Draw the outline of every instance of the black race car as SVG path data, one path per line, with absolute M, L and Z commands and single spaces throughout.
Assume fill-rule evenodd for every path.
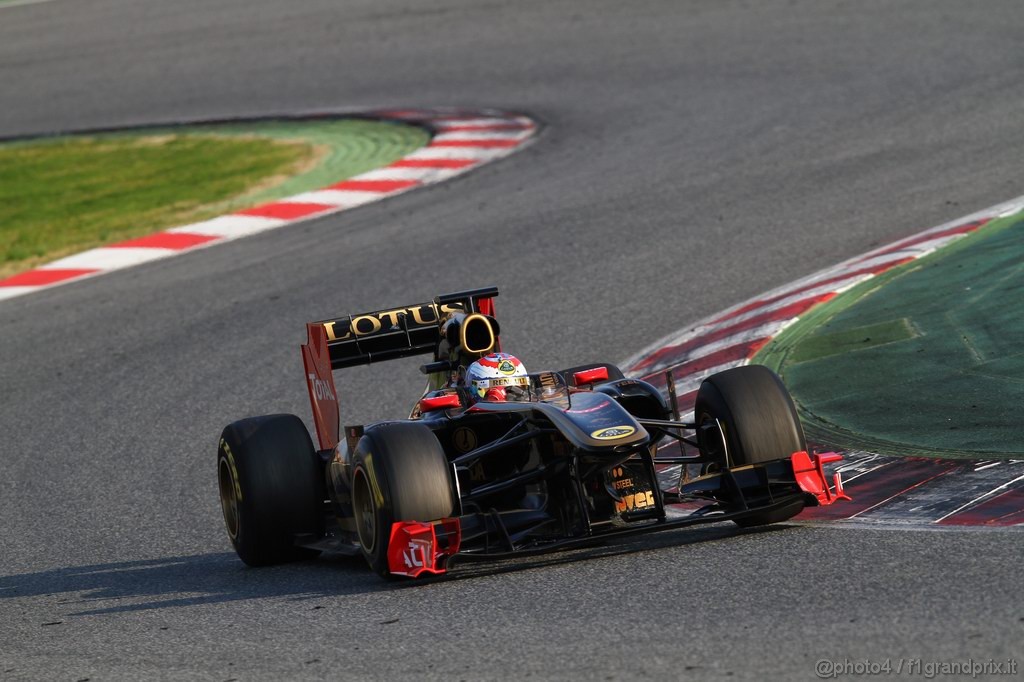
M 319 447 L 315 447 L 303 422 L 295 415 L 272 415 L 239 420 L 224 428 L 218 447 L 219 492 L 228 534 L 241 560 L 254 566 L 312 557 L 323 551 L 362 553 L 372 568 L 385 577 L 443 573 L 460 562 L 515 557 L 593 543 L 620 536 L 727 520 L 744 527 L 785 521 L 806 507 L 846 499 L 838 474 L 830 486 L 822 466 L 839 455 L 809 455 L 793 401 L 777 376 L 764 366 L 742 366 L 707 377 L 697 393 L 693 423 L 679 422 L 671 381 L 669 400 L 649 383 L 627 378 L 611 363 L 596 363 L 530 375 L 525 399 L 492 403 L 478 399 L 458 382 L 467 364 L 499 347 L 499 328 L 494 316 L 495 287 L 435 297 L 431 302 L 307 324 L 308 342 L 301 347 Z M 332 370 L 420 354 L 431 354 L 434 360 L 421 368 L 431 382 L 408 419 L 341 428 Z M 677 464 L 683 474 L 661 487 L 658 472 Z M 689 503 L 690 514 L 667 514 L 667 505 Z M 679 443 L 667 458 L 658 443 Z

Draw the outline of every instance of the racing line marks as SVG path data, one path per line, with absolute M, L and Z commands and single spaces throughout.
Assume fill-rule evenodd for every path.
M 993 489 L 988 491 L 976 498 L 948 513 L 936 520 L 936 523 L 940 523 L 947 519 L 988 498 L 1003 490 L 1010 488 L 1013 484 L 1024 480 L 1024 474 Z M 977 472 L 991 467 L 975 468 L 976 473 Z
M 671 371 L 676 384 L 683 420 L 692 420 L 692 404 L 701 381 L 712 373 L 749 363 L 761 348 L 812 308 L 865 281 L 898 266 L 923 257 L 979 229 L 995 219 L 1024 211 L 1024 196 L 1012 200 L 922 232 L 818 272 L 734 306 L 652 344 L 623 363 L 624 373 L 647 380 L 664 391 L 666 387 L 665 372 Z M 902 525 L 918 524 L 1010 526 L 1024 523 L 1024 461 L 974 462 L 889 457 L 879 453 L 844 452 L 845 461 L 828 467 L 843 472 L 847 490 L 853 492 L 854 502 L 838 508 L 815 508 L 802 515 L 813 519 L 850 519 Z
M 89 250 L 45 264 L 35 269 L 0 280 L 0 300 L 163 258 L 354 208 L 404 192 L 448 179 L 515 152 L 530 141 L 537 131 L 537 124 L 527 116 L 491 110 L 412 109 L 375 111 L 365 114 L 372 118 L 422 126 L 432 133 L 431 141 L 425 146 L 390 164 L 318 190 L 299 194 L 204 221 L 172 228 L 156 234 Z

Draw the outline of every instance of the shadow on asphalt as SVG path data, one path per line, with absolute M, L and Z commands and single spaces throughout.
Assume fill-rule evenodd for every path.
M 378 591 L 384 582 L 369 572 L 362 558 L 341 556 L 256 569 L 248 568 L 231 552 L 169 557 L 157 559 L 117 562 L 71 567 L 0 577 L 0 599 L 39 597 L 57 597 L 57 604 L 64 609 L 83 608 L 65 613 L 69 616 L 83 616 L 201 605 L 250 599 L 279 598 L 311 599 L 325 595 L 343 595 Z
M 795 529 L 795 525 L 779 524 L 755 528 L 741 529 L 730 523 L 721 523 L 710 526 L 667 531 L 604 542 L 598 545 L 585 548 L 562 551 L 530 557 L 497 561 L 461 562 L 448 575 L 412 581 L 405 581 L 393 583 L 400 588 L 412 588 L 428 584 L 447 582 L 526 571 L 638 553 L 696 544 L 703 544 L 734 539 L 745 536 L 757 535 Z
M 609 542 L 602 545 L 531 557 L 490 562 L 461 563 L 448 575 L 418 580 L 383 580 L 369 570 L 361 556 L 326 555 L 314 560 L 256 569 L 245 567 L 235 554 L 226 552 L 77 566 L 0 577 L 0 601 L 13 598 L 54 597 L 62 609 L 82 608 L 65 612 L 65 616 L 89 616 L 205 605 L 250 599 L 289 598 L 300 600 L 418 588 L 454 581 L 526 571 L 647 551 L 733 539 L 741 536 L 777 532 L 796 527 L 783 525 L 742 530 L 727 523 L 703 528 L 677 530 Z

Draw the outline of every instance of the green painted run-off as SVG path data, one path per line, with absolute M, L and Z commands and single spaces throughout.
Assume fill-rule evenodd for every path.
M 1017 214 L 997 221 L 935 253 L 876 277 L 816 308 L 765 347 L 752 361 L 776 368 L 793 394 L 810 438 L 831 446 L 892 454 L 955 457 L 1020 458 L 1024 450 L 1024 216 Z

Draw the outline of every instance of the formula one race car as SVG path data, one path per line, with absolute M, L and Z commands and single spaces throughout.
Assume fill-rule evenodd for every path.
M 517 381 L 518 393 L 493 400 L 465 385 L 466 369 L 501 348 L 493 301 L 499 291 L 494 287 L 435 297 L 431 302 L 307 324 L 308 342 L 301 347 L 319 447 L 315 448 L 301 419 L 290 414 L 237 420 L 224 429 L 218 447 L 219 492 L 228 534 L 241 560 L 253 566 L 311 557 L 325 551 L 363 554 L 372 568 L 385 577 L 443 573 L 459 562 L 515 557 L 591 544 L 626 535 L 721 521 L 751 526 L 785 521 L 806 507 L 846 499 L 838 473 L 830 485 L 822 466 L 840 456 L 809 454 L 793 402 L 778 376 L 763 366 L 742 366 L 707 377 L 697 393 L 693 423 L 679 422 L 671 381 L 669 401 L 649 383 L 627 378 L 611 363 L 597 363 L 521 376 Z M 429 353 L 434 360 L 420 368 L 431 379 L 408 419 L 341 428 L 333 369 Z M 667 514 L 667 504 L 700 503 L 690 514 Z M 660 487 L 666 465 L 677 465 L 684 473 Z M 678 456 L 661 457 L 657 444 L 679 442 Z

